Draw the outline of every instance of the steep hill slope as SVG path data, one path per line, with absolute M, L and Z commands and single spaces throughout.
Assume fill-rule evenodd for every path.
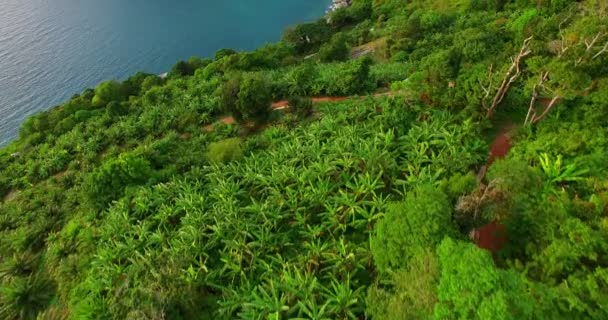
M 108 81 L 24 122 L 19 139 L 0 151 L 0 318 L 7 319 L 599 319 L 608 318 L 608 129 L 608 6 L 602 1 L 461 0 L 457 1 L 358 0 L 325 18 L 286 30 L 283 40 L 248 53 L 220 49 L 213 58 L 195 58 L 177 63 L 166 79 L 141 73 L 123 81 Z M 491 222 L 504 226 L 506 242 L 501 251 L 491 253 L 476 246 L 469 233 Z M 490 159 L 489 144 L 506 123 L 513 124 L 512 148 L 505 159 Z M 310 100 L 316 96 L 348 97 L 337 101 Z M 374 49 L 353 59 L 353 47 Z M 476 175 L 489 161 L 491 165 L 481 182 Z

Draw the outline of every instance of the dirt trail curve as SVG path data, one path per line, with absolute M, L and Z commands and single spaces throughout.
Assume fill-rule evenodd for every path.
M 490 151 L 489 158 L 486 164 L 480 170 L 478 174 L 478 181 L 481 182 L 484 178 L 486 174 L 488 169 L 496 160 L 505 158 L 513 146 L 512 137 L 513 125 L 504 127 L 496 137 L 490 147 Z
M 314 103 L 339 102 L 351 98 L 347 96 L 321 96 L 311 98 Z M 288 109 L 289 105 L 287 100 L 281 100 L 272 103 L 272 110 L 281 110 Z M 226 116 L 218 121 L 229 125 L 236 123 L 235 119 L 231 116 Z M 398 90 L 397 92 L 385 92 L 377 93 L 373 94 L 373 97 L 390 96 L 394 96 L 399 94 Z M 202 129 L 208 132 L 213 131 L 213 124 L 209 124 Z M 358 98 L 363 98 L 368 96 L 362 96 Z

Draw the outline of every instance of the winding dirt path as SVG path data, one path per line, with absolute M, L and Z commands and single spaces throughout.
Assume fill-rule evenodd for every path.
M 513 145 L 512 138 L 512 126 L 508 126 L 500 131 L 500 132 L 495 138 L 493 142 L 490 146 L 490 152 L 488 160 L 486 164 L 480 170 L 478 174 L 478 181 L 481 182 L 484 178 L 486 174 L 488 169 L 496 160 L 505 158 L 507 156 Z
M 506 244 L 508 240 L 507 227 L 500 221 L 495 219 L 484 226 L 471 230 L 470 235 L 471 238 L 479 248 L 485 249 L 492 252 L 494 258 L 496 259 L 498 253 Z M 496 160 L 505 158 L 507 156 L 513 145 L 511 134 L 513 129 L 512 125 L 504 127 L 496 137 L 490 147 L 490 154 L 487 163 L 480 170 L 478 174 L 478 181 L 480 182 L 481 188 L 487 188 L 482 183 L 488 169 Z

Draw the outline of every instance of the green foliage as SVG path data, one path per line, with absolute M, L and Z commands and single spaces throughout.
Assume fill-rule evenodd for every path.
M 432 314 L 434 306 L 437 300 L 436 291 L 439 272 L 437 258 L 432 251 L 427 250 L 419 253 L 414 256 L 404 269 L 397 270 L 391 274 L 390 281 L 390 288 L 382 288 L 377 285 L 369 289 L 367 301 L 368 307 L 367 309 L 368 315 L 375 319 L 397 320 L 416 319 L 423 319 L 430 318 Z
M 562 164 L 563 157 L 560 155 L 553 161 L 547 153 L 544 153 L 540 155 L 539 159 L 541 167 L 547 179 L 552 183 L 557 183 L 577 181 L 582 179 L 582 175 L 586 174 L 589 171 L 586 169 L 578 169 L 575 163 L 571 163 L 562 167 L 563 163 Z
M 511 32 L 513 32 L 516 36 L 524 38 L 525 32 L 527 27 L 534 18 L 538 16 L 538 12 L 536 8 L 531 8 L 526 10 L 519 15 L 510 22 L 508 26 Z
M 337 61 L 342 61 L 347 60 L 350 56 L 350 48 L 347 42 L 345 35 L 341 33 L 338 33 L 333 36 L 330 42 L 327 43 L 322 46 L 321 47 L 318 54 L 320 61 L 325 63 Z
M 153 87 L 162 85 L 163 82 L 161 78 L 157 76 L 153 75 L 146 77 L 143 81 L 141 87 L 142 92 L 146 92 L 150 90 Z
M 176 78 L 186 76 L 190 76 L 194 74 L 195 68 L 186 61 L 179 61 L 174 65 L 169 73 L 169 77 L 172 78 Z
M 311 98 L 301 97 L 297 96 L 289 98 L 288 103 L 291 109 L 297 116 L 301 118 L 305 118 L 311 116 L 313 112 L 313 102 Z
M 245 74 L 241 83 L 238 95 L 237 107 L 241 115 L 244 120 L 251 120 L 262 121 L 266 120 L 270 113 L 272 99 L 270 90 L 267 79 L 260 75 L 256 74 Z
M 271 111 L 271 106 L 272 98 L 270 89 L 267 79 L 261 74 L 248 73 L 243 75 L 239 74 L 233 75 L 224 85 L 222 89 L 222 102 L 224 109 L 232 114 L 236 120 L 240 122 L 251 121 L 261 122 L 267 119 Z
M 225 57 L 228 57 L 237 54 L 237 53 L 235 50 L 231 49 L 223 48 L 225 49 L 219 49 L 215 54 L 214 59 L 217 61 L 221 60 Z
M 2 287 L 0 298 L 0 316 L 4 319 L 10 320 L 15 319 L 37 319 L 37 314 L 48 306 L 53 296 L 53 284 L 41 274 L 37 274 L 22 278 L 15 278 L 7 285 Z
M 460 319 L 518 319 L 531 317 L 541 310 L 534 310 L 534 303 L 527 297 L 525 284 L 516 275 L 509 272 L 496 269 L 489 254 L 471 244 L 458 242 L 446 237 L 438 247 L 437 251 L 440 267 L 439 283 L 437 289 L 438 302 L 435 306 L 434 313 L 434 319 L 442 319 L 449 317 Z
M 288 28 L 283 35 L 283 40 L 294 46 L 297 53 L 307 53 L 317 48 L 324 43 L 325 43 L 332 37 L 332 31 L 329 29 L 325 19 L 320 19 L 315 22 L 300 24 L 292 28 Z
M 98 169 L 91 173 L 88 179 L 88 188 L 87 193 L 91 202 L 96 208 L 101 209 L 105 208 L 111 201 L 119 199 L 124 193 L 126 188 L 142 184 L 148 180 L 151 174 L 151 168 L 149 162 L 140 156 L 132 153 L 125 153 L 116 158 L 106 160 Z
M 207 157 L 211 162 L 218 163 L 223 163 L 231 161 L 239 160 L 243 156 L 243 152 L 241 146 L 241 139 L 237 138 L 228 139 L 216 142 L 209 145 L 207 153 Z
M 102 107 L 110 102 L 115 101 L 121 101 L 123 98 L 123 91 L 119 82 L 113 81 L 108 81 L 100 84 L 95 88 L 95 94 L 92 100 L 92 104 L 97 107 Z
M 337 65 L 333 68 L 322 69 L 316 83 L 313 86 L 313 93 L 318 94 L 323 94 L 339 96 L 344 96 L 369 92 L 374 86 L 374 80 L 370 73 L 370 68 L 372 63 L 371 59 L 366 57 Z
M 337 10 L 331 13 L 328 18 L 332 27 L 339 29 L 351 24 L 361 22 L 370 17 L 372 13 L 372 0 L 358 0 L 353 2 L 351 6 Z
M 318 71 L 313 64 L 309 63 L 305 63 L 295 68 L 288 74 L 289 92 L 290 95 L 304 95 L 302 96 L 310 95 L 315 80 L 318 76 Z
M 420 186 L 413 192 L 408 194 L 404 202 L 391 204 L 384 217 L 379 223 L 376 230 L 376 234 L 371 240 L 371 247 L 377 267 L 383 271 L 402 267 L 408 264 L 409 260 L 426 247 L 432 247 L 440 242 L 444 236 L 453 232 L 451 220 L 451 209 L 447 198 L 444 194 L 430 186 Z

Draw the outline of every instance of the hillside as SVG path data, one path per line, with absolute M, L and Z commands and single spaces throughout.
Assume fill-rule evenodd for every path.
M 353 0 L 351 6 L 286 30 L 282 40 L 248 53 L 222 49 L 211 58 L 195 58 L 177 63 L 166 77 L 139 73 L 124 81 L 108 81 L 24 122 L 18 139 L 0 151 L 0 319 L 607 319 L 608 311 L 608 5 L 605 1 L 523 0 Z

